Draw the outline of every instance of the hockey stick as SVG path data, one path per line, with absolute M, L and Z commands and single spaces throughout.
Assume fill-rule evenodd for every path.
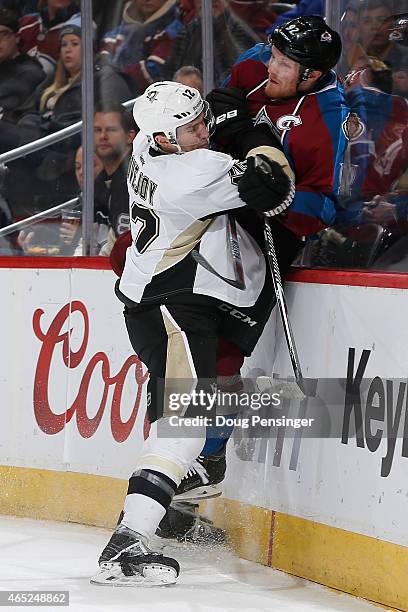
M 230 253 L 231 253 L 234 265 L 235 276 L 240 282 L 243 291 L 246 288 L 243 268 L 238 238 L 235 218 L 231 215 L 228 215 L 227 234 L 230 246 Z
M 230 279 L 218 273 L 206 259 L 206 258 L 194 249 L 191 253 L 194 260 L 208 271 L 228 284 L 240 290 L 244 290 L 246 288 L 242 263 L 235 219 L 230 215 L 228 215 L 227 232 L 227 237 L 234 265 L 235 279 Z
M 300 398 L 308 395 L 313 397 L 316 393 L 317 380 L 308 379 L 304 379 L 301 368 L 293 333 L 288 315 L 288 311 L 286 301 L 284 294 L 282 281 L 275 249 L 274 244 L 272 231 L 268 217 L 264 218 L 264 234 L 268 261 L 271 272 L 273 284 L 280 313 L 296 383 L 286 382 L 281 384 L 279 380 L 268 377 L 259 377 L 256 382 L 265 388 L 265 383 L 273 386 L 278 385 L 282 386 L 286 395 Z

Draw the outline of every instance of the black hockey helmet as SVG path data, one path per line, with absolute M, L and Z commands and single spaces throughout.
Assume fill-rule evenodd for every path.
M 275 30 L 269 38 L 269 42 L 285 55 L 291 59 L 301 64 L 303 67 L 314 70 L 319 70 L 325 73 L 335 66 L 340 58 L 342 47 L 341 39 L 338 33 L 329 27 L 321 16 L 306 16 L 296 18 L 285 23 Z

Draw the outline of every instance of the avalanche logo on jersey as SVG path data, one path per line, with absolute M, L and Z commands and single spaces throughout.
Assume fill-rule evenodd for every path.
M 281 138 L 281 132 L 290 130 L 292 127 L 302 125 L 302 120 L 300 116 L 287 114 L 282 116 L 278 118 L 275 125 L 270 118 L 267 113 L 265 105 L 263 106 L 255 117 L 254 124 L 257 125 L 262 123 L 266 123 L 270 128 L 273 133 L 276 137 Z
M 263 123 L 267 124 L 274 135 L 278 138 L 280 138 L 280 134 L 276 127 L 268 115 L 265 106 L 263 106 L 259 111 L 256 116 L 254 120 L 254 125 L 257 125 Z
M 280 131 L 286 131 L 291 129 L 292 127 L 302 125 L 302 120 L 300 116 L 294 115 L 284 115 L 279 118 L 276 123 L 277 126 Z

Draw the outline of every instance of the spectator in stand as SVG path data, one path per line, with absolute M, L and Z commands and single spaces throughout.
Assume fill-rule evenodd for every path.
M 104 223 L 110 227 L 106 243 L 99 252 L 100 255 L 109 256 L 117 237 L 129 229 L 129 204 L 127 184 L 127 173 L 132 151 L 132 144 L 136 134 L 136 127 L 132 115 L 120 105 L 108 104 L 97 106 L 94 118 L 94 145 L 96 154 L 102 162 L 103 169 L 95 181 L 95 219 L 100 223 Z
M 277 15 L 273 8 L 273 3 L 268 0 L 228 0 L 229 7 L 232 12 L 243 21 L 263 40 L 266 38 L 265 31 L 276 19 Z M 179 0 L 183 24 L 186 25 L 191 21 L 198 16 L 197 9 L 197 4 L 196 0 Z M 198 11 L 201 9 L 198 5 Z
M 229 8 L 257 34 L 262 39 L 266 39 L 266 30 L 274 23 L 277 18 L 277 14 L 273 11 L 273 4 L 268 1 L 270 0 L 229 0 Z
M 393 71 L 392 77 L 393 81 L 393 93 L 404 97 L 408 99 L 408 61 L 407 59 L 399 65 L 397 69 Z M 408 13 L 398 14 L 394 27 L 389 36 L 390 40 L 408 48 Z
M 323 17 L 325 16 L 325 0 L 300 0 L 297 5 L 297 6 L 279 16 L 266 30 L 267 35 L 271 34 L 275 29 L 284 23 L 298 17 L 304 16 L 317 15 Z
M 75 156 L 74 163 L 75 175 L 76 179 L 82 193 L 84 186 L 83 161 L 83 149 L 81 145 L 77 150 Z M 94 153 L 94 180 L 99 175 L 103 168 L 102 162 L 98 156 Z
M 19 121 L 18 125 L 10 125 L 7 134 L 1 133 L 0 143 L 5 151 L 63 128 L 81 119 L 81 37 L 80 20 L 79 16 L 67 22 L 61 32 L 61 56 L 54 81 L 43 93 L 38 106 L 39 112 L 26 115 Z M 32 154 L 23 160 L 17 160 L 11 164 L 6 180 L 6 196 L 14 215 L 25 216 L 33 214 L 34 209 L 43 210 L 50 206 L 63 202 L 75 193 L 76 188 L 72 162 L 73 154 L 80 144 L 80 135 L 75 135 L 55 145 Z M 95 65 L 95 102 L 114 100 L 120 102 L 133 98 L 126 78 L 113 67 L 107 65 Z M 27 172 L 31 172 L 30 178 L 31 190 L 27 191 L 26 184 Z M 8 146 L 4 147 L 6 136 L 8 140 Z
M 408 63 L 408 51 L 406 47 L 393 39 L 390 35 L 395 24 L 395 16 L 393 12 L 391 4 L 384 0 L 364 0 L 360 5 L 359 21 L 360 41 L 361 45 L 366 52 L 368 56 L 374 57 L 385 62 L 391 70 L 396 71 L 403 64 Z
M 25 15 L 21 18 L 19 23 L 20 29 L 19 29 L 22 51 L 36 57 L 41 63 L 46 73 L 51 76 L 54 74 L 60 51 L 60 32 L 65 22 L 78 12 L 78 3 L 73 0 L 39 0 L 37 6 L 37 11 Z
M 31 13 L 37 10 L 37 6 L 38 0 L 0 0 L 0 7 L 12 10 L 17 13 L 19 17 L 28 13 Z
M 129 229 L 129 205 L 127 185 L 127 173 L 132 147 L 132 143 L 136 133 L 136 127 L 131 114 L 120 105 L 113 104 L 97 105 L 94 117 L 95 178 L 95 206 L 94 243 L 96 255 L 109 256 L 117 237 Z M 79 228 L 67 223 L 62 223 L 60 231 L 61 238 L 65 245 L 72 244 L 72 251 L 78 244 L 74 254 L 79 256 L 82 252 Z M 83 183 L 82 168 L 82 146 L 76 152 L 75 169 L 77 181 L 82 190 Z
M 172 80 L 188 86 L 196 88 L 203 96 L 203 80 L 201 71 L 193 66 L 183 66 L 174 73 Z
M 62 214 L 59 228 L 47 221 L 40 223 L 25 231 L 21 231 L 18 235 L 17 243 L 20 248 L 25 254 L 75 256 L 82 255 L 81 220 L 80 218 Z M 104 222 L 103 224 L 95 222 L 93 228 L 94 250 L 98 254 L 102 246 L 106 244 L 109 227 Z M 81 145 L 77 150 L 75 154 L 74 164 L 75 168 L 75 176 L 79 187 L 82 193 L 84 183 L 83 170 L 83 151 Z M 96 178 L 102 170 L 103 166 L 101 160 L 94 154 L 94 177 Z M 52 241 L 58 244 L 58 248 L 54 248 L 50 254 L 49 248 L 44 242 L 44 238 Z M 0 211 L 1 209 L 1 198 L 0 200 Z
M 80 15 L 74 15 L 64 26 L 60 31 L 60 49 L 61 57 L 59 61 L 54 81 L 50 87 L 45 90 L 41 97 L 40 110 L 43 118 L 51 117 L 63 127 L 76 121 L 81 118 L 81 102 L 82 98 L 81 91 L 81 20 Z M 115 100 L 122 103 L 132 97 L 132 92 L 128 80 L 118 71 L 107 63 L 98 63 L 94 66 L 95 102 L 102 100 Z
M 351 72 L 345 82 L 347 99 L 352 111 L 342 127 L 349 141 L 342 169 L 342 178 L 339 202 L 335 227 L 323 232 L 313 246 L 312 264 L 339 267 L 381 267 L 388 265 L 387 261 L 378 257 L 382 250 L 392 250 L 392 245 L 397 242 L 405 247 L 406 243 L 398 239 L 407 233 L 408 207 L 407 203 L 408 135 L 408 105 L 405 99 L 397 95 L 391 95 L 393 75 L 388 65 L 377 58 L 370 57 L 366 68 Z
M 109 54 L 114 65 L 131 77 L 139 94 L 141 94 L 149 84 L 160 79 L 163 66 L 171 52 L 175 37 L 182 27 L 177 0 L 130 0 L 124 5 L 122 22 L 118 28 L 104 35 L 101 47 L 101 53 Z
M 406 194 L 406 189 L 401 189 L 398 183 L 408 168 L 408 105 L 405 99 L 397 95 L 391 95 L 392 85 L 392 73 L 385 63 L 371 57 L 369 67 L 352 74 L 346 82 L 347 98 L 357 123 L 349 135 L 349 143 L 343 171 L 342 196 L 343 212 L 338 216 L 340 221 L 356 225 L 360 223 L 375 223 L 385 226 L 395 225 L 401 220 L 406 219 L 408 210 Z M 349 130 L 347 121 L 344 130 Z
M 400 65 L 397 70 L 392 73 L 393 87 L 393 94 L 399 95 L 408 98 L 408 61 L 405 65 L 403 64 Z
M 22 250 L 18 242 L 18 232 L 15 232 L 6 236 L 0 237 L 0 256 L 22 255 Z M 0 228 L 3 228 L 13 223 L 14 221 L 13 217 L 8 204 L 2 194 L 2 188 L 6 170 L 4 166 L 0 166 Z
M 81 222 L 74 223 L 62 216 L 59 232 L 61 242 L 65 245 L 64 250 L 64 255 L 82 255 Z M 75 153 L 74 166 L 76 179 L 82 193 L 84 185 L 83 164 L 83 149 L 81 145 Z M 105 223 L 101 229 L 100 224 L 94 223 L 93 234 L 95 250 L 98 253 L 101 247 L 106 243 L 108 230 Z M 94 154 L 94 180 L 99 175 L 103 168 L 102 162 L 96 154 Z
M 81 119 L 82 98 L 81 83 L 81 24 L 80 15 L 75 15 L 60 30 L 60 57 L 54 79 L 50 86 L 45 88 L 42 94 L 38 92 L 37 112 L 27 113 L 21 118 L 18 125 L 7 125 L 7 133 L 2 129 L 0 140 L 0 152 L 6 151 L 27 142 L 61 129 Z M 132 94 L 127 78 L 110 65 L 105 63 L 105 65 L 96 64 L 94 73 L 95 91 L 95 101 L 108 100 L 115 100 L 123 102 L 131 98 Z M 27 58 L 31 62 L 36 62 L 43 77 L 43 71 L 36 60 Z M 26 85 L 20 78 L 21 87 Z
M 240 54 L 261 40 L 254 32 L 229 9 L 229 4 L 227 0 L 212 0 L 214 43 L 214 79 L 216 84 L 220 84 L 230 71 L 231 67 Z M 163 71 L 164 78 L 170 79 L 178 68 L 187 64 L 195 66 L 202 71 L 202 47 L 201 0 L 194 0 L 196 11 L 196 17 L 183 27 L 176 38 L 173 51 Z
M 43 80 L 45 75 L 41 66 L 38 61 L 19 51 L 18 19 L 16 14 L 6 9 L 0 9 L 0 149 L 4 150 L 1 144 L 4 132 L 7 128 L 7 123 L 14 124 L 26 112 L 30 109 L 30 101 L 32 92 Z

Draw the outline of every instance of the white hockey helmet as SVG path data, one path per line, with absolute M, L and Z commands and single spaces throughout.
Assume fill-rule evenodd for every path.
M 179 153 L 183 152 L 177 140 L 177 128 L 191 122 L 203 112 L 205 121 L 210 134 L 215 124 L 215 121 L 208 104 L 201 96 L 198 90 L 173 81 L 162 81 L 150 85 L 141 96 L 136 99 L 133 109 L 133 115 L 136 123 L 140 130 L 147 138 L 151 146 L 157 149 L 159 148 L 154 139 L 154 134 L 164 133 L 170 143 L 177 147 Z

